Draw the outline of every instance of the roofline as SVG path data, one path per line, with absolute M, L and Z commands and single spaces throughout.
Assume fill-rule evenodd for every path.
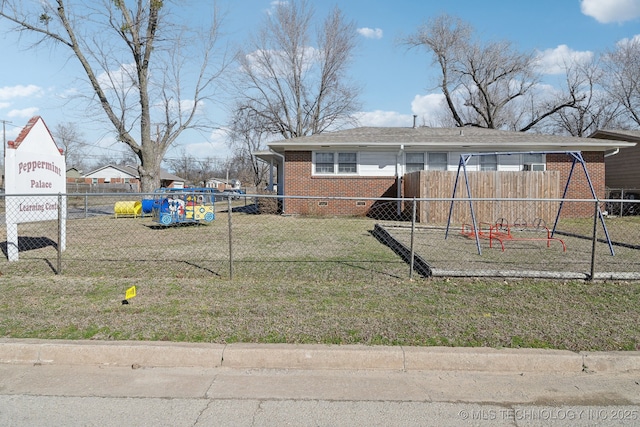
M 633 135 L 625 131 L 605 130 L 597 130 L 589 136 L 589 138 L 596 139 L 606 139 L 626 141 L 633 142 L 631 141 L 640 142 L 640 136 Z
M 541 143 L 537 142 L 466 142 L 462 143 L 442 142 L 349 142 L 338 142 L 312 143 L 308 141 L 304 143 L 287 140 L 270 143 L 269 147 L 276 152 L 285 151 L 306 151 L 326 149 L 371 149 L 382 150 L 386 149 L 397 151 L 400 147 L 405 150 L 432 149 L 467 152 L 474 151 L 515 151 L 519 152 L 540 151 L 607 151 L 618 148 L 634 147 L 636 142 L 612 141 L 594 138 L 590 141 L 584 141 L 570 142 L 564 141 L 556 143 L 552 142 Z M 262 152 L 258 154 L 267 154 Z

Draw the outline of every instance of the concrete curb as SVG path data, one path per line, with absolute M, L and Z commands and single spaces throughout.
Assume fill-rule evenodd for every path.
M 14 339 L 0 339 L 0 364 L 84 365 L 166 367 L 189 367 L 210 368 L 223 367 L 249 369 L 363 370 L 435 371 L 522 372 L 561 372 L 578 373 L 582 371 L 616 373 L 640 371 L 640 352 L 575 352 L 560 350 L 532 349 L 503 349 L 483 348 L 374 346 L 354 345 L 299 345 L 277 344 L 219 344 L 119 341 L 85 341 Z

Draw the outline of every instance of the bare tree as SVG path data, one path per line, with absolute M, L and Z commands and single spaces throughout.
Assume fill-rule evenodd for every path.
M 562 109 L 550 119 L 552 133 L 567 134 L 574 136 L 585 137 L 599 129 L 614 128 L 620 128 L 620 104 L 607 93 L 602 86 L 604 72 L 597 60 L 593 60 L 583 63 L 576 62 L 566 67 L 567 87 L 575 88 L 575 92 L 579 94 L 579 101 L 573 107 Z
M 353 54 L 357 35 L 354 23 L 346 21 L 341 11 L 336 7 L 318 28 L 314 41 L 311 36 L 314 13 L 306 0 L 295 0 L 290 2 L 278 2 L 273 13 L 267 15 L 263 25 L 251 39 L 246 49 L 239 52 L 238 58 L 241 71 L 235 88 L 241 93 L 240 108 L 249 110 L 261 118 L 260 123 L 265 126 L 265 131 L 288 139 L 322 132 L 331 127 L 337 128 L 353 121 L 352 115 L 358 108 L 357 98 L 360 89 L 347 79 L 347 69 Z
M 212 157 L 206 157 L 198 158 L 189 154 L 183 149 L 179 157 L 166 160 L 170 169 L 177 175 L 183 178 L 187 181 L 197 186 L 205 186 L 207 180 L 211 178 L 217 170 L 220 170 L 220 165 L 218 161 Z
M 456 126 L 464 126 L 469 125 L 490 128 L 504 128 L 521 131 L 528 131 L 546 118 L 567 107 L 573 106 L 577 101 L 575 92 L 571 90 L 561 99 L 539 101 L 535 99 L 535 89 L 540 77 L 536 71 L 536 56 L 532 53 L 522 53 L 516 50 L 509 41 L 493 42 L 484 44 L 473 40 L 473 28 L 467 23 L 459 19 L 445 14 L 438 17 L 421 26 L 416 33 L 407 37 L 402 41 L 411 48 L 421 47 L 433 54 L 433 62 L 440 67 L 440 80 L 436 85 L 442 90 L 452 119 Z
M 1 0 L 0 17 L 15 23 L 18 30 L 31 33 L 39 37 L 37 44 L 47 41 L 68 48 L 81 65 L 90 86 L 92 97 L 104 112 L 119 141 L 127 145 L 141 161 L 138 167 L 143 191 L 151 191 L 159 186 L 160 164 L 168 148 L 187 129 L 206 126 L 205 116 L 199 113 L 206 100 L 211 98 L 214 82 L 224 68 L 224 59 L 216 64 L 216 45 L 220 23 L 216 12 L 208 28 L 194 28 L 192 23 L 183 26 L 177 25 L 177 9 L 171 9 L 172 2 L 159 0 L 104 0 L 100 2 L 85 0 L 26 1 L 22 0 Z
M 635 38 L 622 40 L 617 44 L 615 49 L 608 52 L 604 55 L 605 86 L 610 96 L 622 105 L 627 119 L 635 127 L 640 126 L 640 36 L 636 36 Z
M 87 165 L 85 158 L 85 154 L 84 150 L 86 143 L 82 134 L 78 129 L 76 124 L 71 122 L 57 123 L 53 133 L 56 142 L 63 150 L 65 155 L 67 166 L 72 166 L 82 171 Z
M 257 159 L 254 153 L 265 149 L 265 140 L 267 136 L 267 130 L 268 126 L 263 122 L 264 118 L 256 113 L 254 108 L 237 107 L 231 122 L 229 136 L 229 145 L 234 154 L 233 159 L 235 164 L 239 166 L 237 173 L 238 178 L 245 182 L 252 182 L 254 186 L 259 186 L 264 182 L 267 171 L 267 165 Z

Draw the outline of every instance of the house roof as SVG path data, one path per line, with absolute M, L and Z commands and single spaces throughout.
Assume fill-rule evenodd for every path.
M 636 143 L 612 139 L 600 139 L 506 131 L 473 127 L 455 128 L 442 128 L 420 127 L 415 128 L 393 127 L 360 127 L 336 132 L 327 132 L 299 138 L 275 141 L 268 144 L 272 150 L 278 152 L 328 148 L 339 149 L 366 148 L 372 150 L 392 149 L 396 150 L 402 146 L 405 150 L 422 149 L 471 152 L 493 151 L 497 152 L 508 151 L 606 151 L 624 147 L 632 147 Z
M 85 174 L 85 176 L 93 175 L 94 174 L 106 169 L 114 169 L 122 172 L 134 178 L 138 176 L 137 170 L 129 166 L 120 166 L 116 165 L 108 164 L 93 170 Z
M 85 176 L 91 175 L 102 170 L 110 168 L 118 170 L 124 173 L 129 175 L 133 178 L 139 178 L 139 174 L 137 168 L 129 165 L 121 166 L 116 165 L 108 164 L 87 173 Z M 184 181 L 184 179 L 176 175 L 170 173 L 163 169 L 161 169 L 160 174 L 160 179 L 167 181 Z
M 590 138 L 605 139 L 611 139 L 621 141 L 640 142 L 640 130 L 598 130 L 588 137 Z

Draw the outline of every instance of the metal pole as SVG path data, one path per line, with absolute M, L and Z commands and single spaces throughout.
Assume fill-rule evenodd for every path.
M 84 202 L 84 214 L 86 220 L 88 217 L 88 195 L 89 194 L 85 193 Z
M 416 211 L 416 197 L 413 198 L 412 217 L 411 235 L 410 252 L 410 279 L 414 278 L 413 277 L 414 265 L 414 241 L 415 233 Z
M 591 259 L 590 270 L 589 281 L 594 280 L 595 270 L 595 256 L 597 237 L 597 223 L 599 215 L 599 204 L 596 200 L 595 205 L 593 222 L 592 239 L 592 248 Z
M 62 217 L 63 213 L 62 208 L 62 193 L 58 193 L 58 232 L 57 255 L 57 269 L 56 274 L 62 274 Z
M 6 120 L 2 120 L 3 128 L 3 162 L 2 183 L 2 188 L 4 189 L 5 188 L 6 162 L 6 124 L 11 122 Z
M 228 215 L 228 231 L 229 253 L 229 274 L 230 280 L 233 280 L 233 275 L 234 271 L 233 264 L 233 250 L 232 227 L 232 216 L 231 197 L 227 197 Z

